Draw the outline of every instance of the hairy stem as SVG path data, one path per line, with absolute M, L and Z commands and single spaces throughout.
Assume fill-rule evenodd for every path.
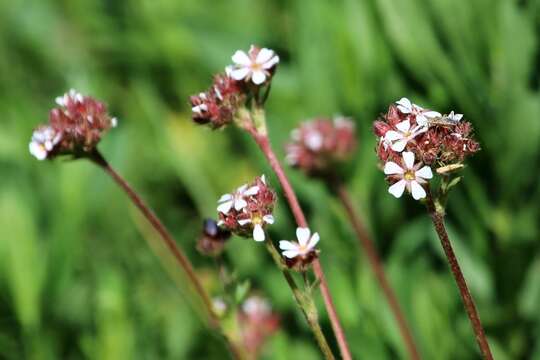
M 473 299 L 468 288 L 467 284 L 459 265 L 446 230 L 444 222 L 444 209 L 436 205 L 428 188 L 427 202 L 426 204 L 436 231 L 447 258 L 448 262 L 457 285 L 466 311 L 473 329 L 477 343 L 484 359 L 488 360 L 492 360 L 493 358 L 482 324 Z
M 158 233 L 167 247 L 172 253 L 181 269 L 184 271 L 191 284 L 201 299 L 208 316 L 210 326 L 215 329 L 219 330 L 225 339 L 232 354 L 235 359 L 242 359 L 241 352 L 231 343 L 223 332 L 218 318 L 214 311 L 212 303 L 208 294 L 203 287 L 200 281 L 196 275 L 192 265 L 181 249 L 177 246 L 176 242 L 165 226 L 151 209 L 142 199 L 129 184 L 126 180 L 121 177 L 116 171 L 96 149 L 95 152 L 88 158 L 94 163 L 104 170 L 128 196 L 132 202 L 140 211 Z
M 364 225 L 360 217 L 356 211 L 352 203 L 351 198 L 345 186 L 341 182 L 330 185 L 333 191 L 338 197 L 342 204 L 353 227 L 360 244 L 364 251 L 368 259 L 373 272 L 386 298 L 392 312 L 398 324 L 399 329 L 411 359 L 418 360 L 420 356 L 413 337 L 395 294 L 385 274 L 384 267 L 373 242 Z
M 247 130 L 256 142 L 266 158 L 279 181 L 297 224 L 300 227 L 309 227 L 297 198 L 288 178 L 280 164 L 270 144 L 267 134 L 258 132 L 255 128 L 247 128 Z M 320 283 L 320 287 L 324 302 L 331 324 L 334 333 L 343 359 L 348 360 L 352 359 L 348 344 L 342 327 L 339 320 L 322 266 L 318 258 L 313 261 L 313 269 Z
M 335 358 L 325 337 L 319 324 L 317 311 L 314 302 L 306 293 L 299 289 L 290 272 L 286 267 L 281 257 L 268 235 L 265 242 L 268 250 L 277 266 L 279 267 L 293 293 L 295 299 L 298 305 L 305 317 L 311 329 L 322 352 L 327 360 L 333 360 Z

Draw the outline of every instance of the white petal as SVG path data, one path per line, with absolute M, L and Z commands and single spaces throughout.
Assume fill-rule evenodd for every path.
M 255 85 L 259 85 L 263 84 L 266 80 L 266 75 L 264 71 L 260 70 L 255 70 L 257 71 L 254 71 L 252 76 L 252 80 Z
M 244 184 L 237 188 L 236 193 L 239 194 L 243 194 L 244 192 L 247 188 L 247 184 Z
M 408 142 L 408 140 L 406 139 L 402 139 L 397 141 L 391 145 L 391 149 L 397 152 L 400 152 L 404 150 Z
M 405 165 L 407 169 L 409 169 L 413 168 L 414 164 L 415 157 L 414 153 L 410 152 L 403 152 L 402 154 Z
M 408 99 L 404 97 L 397 101 L 396 100 L 396 104 L 398 104 L 398 109 L 403 113 L 410 113 L 412 109 L 412 104 L 409 99 Z
M 307 228 L 298 227 L 296 231 L 296 235 L 299 243 L 301 246 L 305 246 L 309 240 L 310 238 L 310 230 L 311 229 Z
M 418 182 L 413 180 L 410 184 L 411 186 L 411 193 L 414 199 L 417 200 L 426 197 L 426 193 L 424 189 Z
M 277 64 L 279 63 L 279 58 L 277 55 L 273 57 L 268 61 L 263 64 L 262 63 L 262 68 L 266 70 L 270 69 L 271 68 Z
M 263 221 L 269 224 L 273 224 L 274 222 L 274 217 L 271 215 L 267 215 L 263 216 Z
M 320 240 L 320 237 L 318 233 L 316 231 L 312 236 L 308 245 L 307 246 L 308 249 L 313 249 Z
M 418 177 L 425 179 L 431 179 L 433 176 L 431 168 L 429 166 L 425 166 L 415 172 L 415 176 Z
M 246 67 L 242 67 L 242 68 L 233 69 L 230 74 L 231 75 L 229 76 L 235 80 L 242 80 L 246 78 L 251 72 L 250 68 Z
M 256 59 L 256 63 L 261 64 L 263 64 L 267 62 L 271 59 L 274 54 L 275 53 L 271 50 L 266 48 L 262 48 L 257 55 Z
M 396 123 L 396 128 L 402 132 L 404 133 L 409 131 L 410 127 L 410 122 L 409 120 L 405 120 L 401 122 L 397 124 Z
M 390 131 L 387 131 L 384 137 L 387 141 L 395 141 L 401 139 L 403 139 L 403 134 L 393 130 L 388 130 Z
M 40 144 L 33 142 L 32 141 L 29 145 L 29 149 L 30 153 L 40 161 L 46 159 L 47 155 L 47 151 Z
M 240 198 L 239 198 L 234 201 L 234 206 L 235 210 L 239 211 L 240 210 L 247 206 L 247 203 L 244 199 Z
M 308 133 L 305 139 L 306 146 L 311 150 L 316 151 L 320 150 L 323 144 L 323 138 L 321 134 L 317 131 L 313 131 Z
M 247 224 L 251 223 L 251 219 L 239 219 L 238 222 L 239 225 L 243 226 Z
M 233 62 L 239 65 L 246 66 L 250 66 L 252 62 L 250 58 L 244 51 L 238 50 L 237 50 L 231 58 Z
M 426 111 L 428 112 L 424 112 L 423 115 L 429 118 L 431 118 L 442 117 L 441 113 L 434 111 Z
M 297 257 L 299 255 L 299 251 L 297 250 L 287 250 L 282 253 L 283 255 L 284 256 L 291 259 Z
M 419 126 L 426 126 L 428 125 L 428 121 L 426 117 L 423 115 L 417 115 L 416 117 L 416 121 Z
M 233 199 L 233 195 L 231 194 L 226 194 L 222 195 L 218 201 L 218 203 L 223 203 L 221 202 L 229 201 Z
M 406 182 L 405 180 L 401 180 L 389 187 L 388 192 L 397 198 L 401 197 L 403 193 L 405 188 Z
M 259 192 L 259 188 L 258 186 L 254 186 L 244 191 L 243 195 L 244 194 L 246 196 L 251 196 L 255 195 Z
M 384 168 L 384 172 L 386 175 L 403 174 L 404 172 L 404 170 L 397 164 L 394 162 L 390 161 L 386 163 Z
M 222 213 L 226 214 L 229 212 L 233 205 L 233 201 L 231 200 L 229 201 L 227 201 L 221 204 L 217 207 L 217 211 Z
M 261 175 L 260 179 L 264 185 L 265 183 L 266 185 L 266 179 L 264 173 L 263 175 Z
M 253 239 L 256 241 L 260 242 L 265 240 L 265 233 L 261 225 L 260 224 L 256 224 L 253 230 Z
M 283 240 L 279 241 L 279 248 L 282 250 L 293 250 L 298 248 L 298 244 L 287 240 Z

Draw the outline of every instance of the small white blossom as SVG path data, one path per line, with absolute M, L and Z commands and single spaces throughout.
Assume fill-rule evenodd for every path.
M 256 54 L 256 47 L 252 46 L 247 54 L 243 51 L 239 50 L 232 56 L 232 60 L 235 64 L 233 68 L 225 69 L 229 76 L 236 80 L 244 80 L 248 81 L 250 80 L 256 85 L 262 85 L 270 75 L 269 70 L 279 62 L 279 58 L 272 50 L 265 48 L 260 49 Z
M 453 112 L 455 111 L 451 111 L 450 114 L 447 115 L 447 119 L 449 120 L 457 123 L 458 122 L 463 118 L 463 114 L 455 113 Z
M 434 111 L 426 111 L 420 106 L 413 103 L 407 98 L 403 97 L 398 101 L 396 102 L 399 111 L 404 114 L 410 114 L 415 116 L 416 121 L 419 126 L 424 126 L 428 125 L 428 119 L 431 118 L 441 117 L 441 113 Z
M 428 127 L 417 125 L 411 129 L 411 125 L 409 120 L 404 120 L 396 125 L 397 131 L 393 130 L 387 131 L 384 138 L 387 142 L 391 143 L 391 149 L 395 151 L 400 152 L 404 150 L 407 144 L 417 136 L 422 133 L 426 132 Z
M 422 184 L 426 184 L 428 179 L 432 179 L 433 175 L 430 166 L 425 166 L 420 168 L 421 163 L 414 164 L 415 157 L 413 152 L 403 152 L 402 155 L 404 168 L 394 162 L 390 161 L 385 164 L 384 171 L 385 175 L 392 175 L 398 178 L 399 180 L 388 188 L 389 193 L 397 198 L 401 197 L 406 187 L 416 201 L 427 196 Z
M 68 93 L 66 93 L 62 96 L 56 97 L 55 101 L 59 106 L 66 107 L 69 100 L 70 99 L 75 102 L 79 102 L 79 103 L 83 102 L 84 98 L 82 94 L 78 92 L 74 89 L 70 89 Z
M 304 142 L 307 148 L 313 151 L 318 151 L 322 148 L 324 141 L 322 134 L 316 129 L 311 129 L 306 133 L 305 137 Z
M 265 215 L 261 217 L 259 214 L 254 213 L 251 218 L 238 220 L 238 224 L 242 226 L 249 224 L 253 224 L 253 240 L 260 242 L 265 240 L 265 232 L 263 228 L 265 224 L 274 224 L 274 217 L 271 215 Z
M 270 314 L 272 309 L 270 304 L 267 300 L 262 298 L 258 296 L 251 296 L 246 299 L 242 305 L 242 310 L 245 314 L 254 316 L 265 315 Z
M 313 251 L 320 239 L 319 233 L 315 232 L 312 236 L 309 228 L 305 228 L 297 227 L 296 234 L 298 242 L 296 242 L 285 240 L 281 240 L 279 243 L 279 247 L 282 251 L 283 255 L 284 256 L 291 259 L 299 256 L 303 257 L 307 255 L 312 251 Z
M 203 114 L 201 113 L 209 110 L 208 109 L 207 105 L 203 103 L 204 104 L 197 105 L 192 107 L 192 112 L 197 114 L 199 115 Z
M 54 146 L 61 140 L 61 134 L 56 132 L 52 127 L 48 126 L 42 126 L 34 131 L 29 146 L 29 150 L 31 154 L 39 160 L 43 160 L 47 158 L 49 152 L 53 150 Z
M 218 206 L 216 210 L 222 213 L 227 214 L 234 205 L 235 210 L 239 211 L 248 205 L 244 197 L 248 196 L 252 196 L 257 194 L 259 190 L 259 186 L 253 186 L 249 188 L 245 183 L 237 189 L 234 193 L 230 194 L 226 194 L 222 195 L 218 202 Z

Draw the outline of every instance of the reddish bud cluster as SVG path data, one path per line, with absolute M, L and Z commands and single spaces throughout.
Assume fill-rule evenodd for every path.
M 192 117 L 193 121 L 199 124 L 209 124 L 213 129 L 217 129 L 229 124 L 234 120 L 235 113 L 245 100 L 245 96 L 242 89 L 242 83 L 231 78 L 225 74 L 219 74 L 214 77 L 214 82 L 208 91 L 190 97 L 192 109 Z
M 419 131 L 417 135 L 408 141 L 403 151 L 414 152 L 416 160 L 435 168 L 460 163 L 468 156 L 480 150 L 479 144 L 473 137 L 473 127 L 468 121 L 449 121 L 445 115 L 438 118 L 431 118 L 425 127 Z M 419 128 L 414 114 L 404 114 L 394 105 L 390 105 L 387 114 L 383 115 L 381 119 L 375 121 L 373 127 L 375 135 L 380 138 L 376 150 L 381 162 L 391 161 L 401 163 L 401 152 L 392 150 L 392 142 L 388 140 L 387 131 L 399 131 L 396 126 L 408 119 L 411 129 Z
M 57 155 L 66 154 L 71 154 L 77 156 L 82 156 L 93 151 L 101 139 L 102 135 L 112 127 L 116 126 L 117 120 L 109 115 L 105 104 L 88 96 L 84 96 L 78 93 L 74 89 L 55 100 L 59 106 L 51 110 L 49 116 L 49 124 L 39 126 L 34 133 L 32 141 L 30 145 L 31 151 L 37 158 L 51 158 Z M 54 134 L 54 139 L 48 142 L 42 143 L 43 134 Z
M 258 296 L 250 296 L 242 305 L 241 310 L 238 315 L 244 348 L 252 358 L 256 358 L 262 347 L 268 338 L 278 330 L 280 323 L 279 316 L 273 312 L 270 305 L 267 300 Z
M 357 145 L 356 138 L 355 125 L 350 119 L 339 117 L 333 120 L 327 119 L 317 119 L 303 123 L 291 133 L 292 142 L 286 145 L 286 160 L 292 166 L 300 169 L 310 176 L 320 176 L 325 177 L 336 173 L 337 168 L 344 163 L 352 158 Z

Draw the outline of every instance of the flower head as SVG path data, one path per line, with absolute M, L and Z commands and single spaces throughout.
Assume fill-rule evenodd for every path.
M 302 269 L 312 261 L 317 255 L 317 251 L 315 248 L 320 239 L 320 235 L 316 232 L 312 234 L 309 228 L 304 228 L 298 227 L 296 231 L 297 242 L 285 240 L 281 240 L 279 243 L 279 247 L 282 251 L 283 255 L 286 259 L 288 266 Z
M 403 161 L 401 166 L 391 160 L 387 162 L 384 167 L 384 172 L 390 179 L 395 181 L 389 188 L 388 192 L 397 198 L 401 197 L 405 189 L 410 192 L 415 200 L 418 200 L 426 197 L 426 192 L 422 185 L 427 183 L 433 176 L 430 166 L 422 166 L 422 163 L 414 164 L 415 158 L 414 153 L 410 152 L 402 152 Z
M 274 218 L 272 214 L 276 198 L 275 192 L 271 188 L 267 186 L 264 175 L 257 178 L 251 184 L 242 186 L 232 193 L 223 195 L 219 201 L 218 212 L 220 220 L 218 224 L 228 230 L 238 235 L 246 237 L 251 237 L 257 241 L 265 241 L 265 229 L 267 225 L 274 223 Z
M 317 176 L 321 177 L 334 176 L 338 171 L 340 166 L 345 164 L 354 154 L 356 147 L 356 137 L 355 126 L 352 120 L 342 117 L 337 117 L 332 120 L 323 118 L 305 122 L 291 132 L 291 142 L 286 145 L 286 161 L 292 166 L 300 169 L 310 176 Z
M 219 74 L 214 77 L 213 83 L 209 90 L 190 97 L 193 121 L 199 124 L 208 124 L 214 129 L 220 128 L 232 122 L 238 109 L 242 105 L 245 100 L 245 96 L 239 83 L 226 74 Z
M 270 304 L 267 299 L 257 295 L 252 295 L 243 302 L 239 314 L 239 322 L 244 348 L 255 358 L 268 338 L 278 330 L 280 321 L 279 316 L 273 312 Z
M 68 93 L 56 98 L 57 108 L 51 109 L 49 117 L 49 124 L 38 127 L 34 133 L 30 145 L 30 152 L 38 158 L 51 158 L 57 155 L 70 154 L 77 157 L 87 155 L 95 149 L 103 134 L 111 128 L 117 126 L 117 119 L 109 115 L 105 104 L 90 97 L 83 95 L 72 89 Z
M 247 53 L 241 50 L 236 51 L 232 57 L 234 65 L 227 70 L 232 78 L 239 81 L 251 82 L 258 86 L 264 84 L 267 80 L 271 78 L 273 72 L 276 66 L 279 62 L 279 57 L 273 52 L 275 51 L 265 48 L 259 48 L 252 45 Z

